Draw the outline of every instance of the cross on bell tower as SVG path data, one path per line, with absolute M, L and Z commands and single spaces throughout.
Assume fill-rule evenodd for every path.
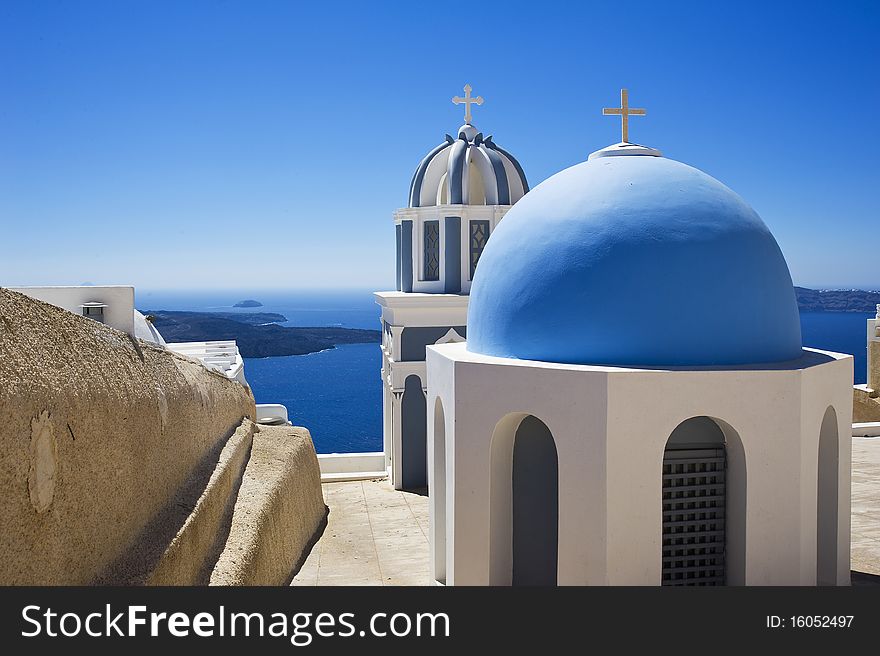
M 472 119 L 471 108 L 471 104 L 475 104 L 479 106 L 483 104 L 484 100 L 480 95 L 472 99 L 471 95 L 472 87 L 467 83 L 464 87 L 465 97 L 453 96 L 452 101 L 455 105 L 465 104 L 465 124 L 471 124 Z
M 621 89 L 621 106 L 617 108 L 603 108 L 603 115 L 620 115 L 622 120 L 622 143 L 629 143 L 628 134 L 628 119 L 630 115 L 638 116 L 642 116 L 646 115 L 646 109 L 640 108 L 630 108 L 628 102 L 628 89 Z

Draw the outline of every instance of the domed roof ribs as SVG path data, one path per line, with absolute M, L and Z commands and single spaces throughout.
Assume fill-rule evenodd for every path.
M 449 157 L 447 171 L 447 181 L 449 192 L 448 200 L 449 204 L 464 204 L 464 179 L 465 161 L 469 144 L 466 139 L 459 139 L 453 144 Z
M 528 183 L 524 171 L 518 161 L 511 154 L 495 144 L 492 140 L 492 136 L 490 135 L 484 139 L 484 145 L 488 148 L 494 150 L 508 158 L 515 168 L 520 178 L 523 188 L 523 194 L 527 193 L 529 189 Z
M 448 133 L 445 137 L 446 141 L 436 147 L 423 158 L 416 170 L 414 174 L 411 182 L 409 202 L 409 207 L 419 207 L 421 190 L 423 179 L 431 160 L 451 144 L 455 141 Z
M 496 185 L 498 204 L 503 205 L 510 205 L 510 194 L 507 176 L 501 156 L 496 152 L 490 148 L 482 148 L 481 150 L 485 153 L 491 163 L 493 168 Z

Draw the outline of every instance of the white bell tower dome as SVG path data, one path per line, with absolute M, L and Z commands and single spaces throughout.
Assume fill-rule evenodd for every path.
M 494 142 L 492 135 L 485 136 L 472 124 L 471 104 L 483 105 L 482 96 L 471 97 L 471 86 L 465 85 L 465 97 L 453 97 L 453 103 L 466 105 L 465 122 L 457 131 L 457 138 L 447 134 L 444 141 L 428 153 L 418 164 L 411 181 L 407 207 L 394 212 L 397 244 L 397 290 L 407 292 L 467 294 L 480 256 L 491 233 L 503 216 L 529 189 L 525 173 L 516 158 Z

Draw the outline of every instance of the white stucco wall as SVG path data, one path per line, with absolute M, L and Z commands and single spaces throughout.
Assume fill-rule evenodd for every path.
M 402 489 L 403 484 L 401 403 L 406 379 L 412 375 L 418 376 L 424 389 L 427 385 L 426 366 L 424 361 L 402 361 L 401 337 L 405 328 L 466 325 L 469 296 L 464 295 L 446 294 L 408 293 L 393 291 L 373 293 L 381 309 L 381 321 L 383 326 L 381 375 L 383 382 L 383 449 L 386 461 L 385 468 L 395 489 Z M 426 413 L 431 417 L 431 410 L 429 406 Z M 384 329 L 387 323 L 390 331 Z
M 33 287 L 13 287 L 9 289 L 62 308 L 78 315 L 82 316 L 82 303 L 99 302 L 108 305 L 104 309 L 104 324 L 123 331 L 133 336 L 135 335 L 134 312 L 134 288 L 130 286 L 38 286 Z
M 530 414 L 546 423 L 557 447 L 559 492 L 558 583 L 582 585 L 659 585 L 661 578 L 661 469 L 666 442 L 677 425 L 692 417 L 707 416 L 717 420 L 729 441 L 741 441 L 745 463 L 745 516 L 728 518 L 728 583 L 755 585 L 815 585 L 816 579 L 818 441 L 823 418 L 829 405 L 836 411 L 838 438 L 838 515 L 837 584 L 849 583 L 850 440 L 852 356 L 805 350 L 801 360 L 776 365 L 715 370 L 655 370 L 565 365 L 487 357 L 467 352 L 464 343 L 428 347 L 428 438 L 433 562 L 442 564 L 447 584 L 508 584 L 511 570 L 510 490 L 513 435 L 520 420 Z M 729 448 L 729 504 L 738 487 L 734 449 Z M 439 398 L 443 408 L 443 433 L 438 444 L 433 413 Z M 445 540 L 434 528 L 438 518 L 445 518 Z M 745 533 L 740 547 L 735 539 Z

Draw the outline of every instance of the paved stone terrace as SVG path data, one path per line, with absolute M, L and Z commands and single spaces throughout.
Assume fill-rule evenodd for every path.
M 323 484 L 325 500 L 330 509 L 327 527 L 291 585 L 431 585 L 428 540 L 428 496 L 394 490 L 386 480 Z M 852 557 L 853 583 L 859 585 L 880 585 L 880 438 L 853 438 L 852 515 Z
M 853 571 L 880 577 L 880 437 L 875 438 L 853 438 L 852 459 L 853 463 L 852 484 L 852 529 L 851 567 Z M 854 574 L 854 583 L 869 582 L 860 580 L 865 578 Z M 875 578 L 873 582 L 880 585 L 880 579 Z
M 358 481 L 323 484 L 325 501 L 330 509 L 327 527 L 292 582 L 293 586 L 312 585 L 425 586 L 431 584 L 428 539 L 428 497 L 424 494 L 395 491 L 387 481 Z

